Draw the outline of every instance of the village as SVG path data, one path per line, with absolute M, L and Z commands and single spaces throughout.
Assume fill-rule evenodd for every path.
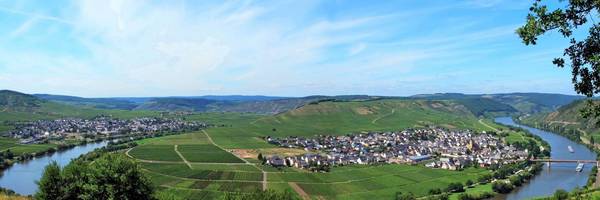
M 507 146 L 498 138 L 484 132 L 476 134 L 471 131 L 453 131 L 440 128 L 428 128 L 426 129 L 409 129 L 397 132 L 371 132 L 353 135 L 337 136 L 318 136 L 314 138 L 291 137 L 281 138 L 266 137 L 267 142 L 286 148 L 300 148 L 313 153 L 308 153 L 303 155 L 282 157 L 277 155 L 263 158 L 266 164 L 276 167 L 293 167 L 318 171 L 328 171 L 330 167 L 352 164 L 402 163 L 407 164 L 426 163 L 426 167 L 453 170 L 459 170 L 466 167 L 476 165 L 482 167 L 487 167 L 493 165 L 500 165 L 526 159 L 530 153 L 526 150 L 521 150 L 511 146 Z
M 151 117 L 137 118 L 125 120 L 112 118 L 107 116 L 99 116 L 92 119 L 78 119 L 74 118 L 50 120 L 41 120 L 30 122 L 17 123 L 13 125 L 15 129 L 6 133 L 7 136 L 20 139 L 20 144 L 29 144 L 38 143 L 47 139 L 59 139 L 67 137 L 79 137 L 85 135 L 94 135 L 111 136 L 144 133 L 173 132 L 177 132 L 189 130 L 197 130 L 208 125 L 198 122 L 189 122 L 178 119 L 163 118 Z

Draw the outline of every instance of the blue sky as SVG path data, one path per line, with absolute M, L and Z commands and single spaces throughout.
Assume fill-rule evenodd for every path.
M 330 0 L 326 1 L 197 1 L 193 0 L 145 1 L 96 0 L 82 1 L 28 1 L 0 0 L 0 88 L 32 93 L 64 94 L 91 97 L 124 96 L 163 96 L 221 94 L 268 95 L 287 96 L 360 94 L 401 96 L 415 94 L 445 92 L 480 93 L 529 92 L 574 93 L 570 81 L 570 69 L 558 69 L 551 64 L 551 58 L 562 55 L 562 49 L 568 44 L 557 32 L 542 37 L 537 46 L 524 46 L 515 33 L 515 29 L 523 23 L 531 1 L 517 0 L 361 1 Z

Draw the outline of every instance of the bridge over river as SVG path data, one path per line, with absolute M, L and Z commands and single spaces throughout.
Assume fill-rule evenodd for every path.
M 546 164 L 550 167 L 552 162 L 553 163 L 592 163 L 596 164 L 597 167 L 600 167 L 600 161 L 596 160 L 586 160 L 568 159 L 530 159 L 530 161 L 535 162 L 539 162 L 548 163 Z
M 530 161 L 544 163 L 545 165 L 552 164 L 550 168 L 545 168 L 528 182 L 522 186 L 516 189 L 509 194 L 503 195 L 499 195 L 492 199 L 507 200 L 515 200 L 528 199 L 545 196 L 551 196 L 558 189 L 564 189 L 569 191 L 577 187 L 581 187 L 586 185 L 594 162 L 598 165 L 596 154 L 585 146 L 569 140 L 568 138 L 546 131 L 541 130 L 530 127 L 517 124 L 509 117 L 496 118 L 495 122 L 507 125 L 524 128 L 533 134 L 539 136 L 549 144 L 551 148 L 551 158 L 543 158 L 533 159 Z M 584 167 L 580 173 L 575 172 L 578 164 L 585 163 L 589 167 Z M 573 148 L 568 148 L 569 145 Z

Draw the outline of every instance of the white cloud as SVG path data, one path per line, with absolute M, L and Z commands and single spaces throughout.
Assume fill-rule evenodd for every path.
M 25 21 L 17 28 L 12 32 L 10 33 L 10 37 L 12 38 L 20 36 L 20 35 L 25 33 L 31 29 L 35 24 L 38 20 L 38 18 L 36 17 L 31 17 Z
M 222 94 L 226 93 L 303 95 L 303 94 L 370 91 L 374 88 L 390 88 L 401 90 L 394 85 L 407 82 L 425 82 L 433 77 L 411 72 L 435 67 L 465 63 L 472 61 L 480 55 L 495 51 L 491 45 L 481 45 L 514 33 L 514 25 L 502 25 L 483 29 L 478 25 L 488 22 L 483 19 L 468 22 L 460 21 L 428 31 L 420 31 L 411 25 L 432 20 L 426 16 L 447 12 L 448 6 L 390 13 L 384 12 L 346 13 L 342 16 L 332 15 L 314 15 L 319 2 L 303 1 L 288 2 L 280 1 L 271 2 L 233 1 L 221 2 L 217 5 L 200 1 L 174 1 L 169 3 L 138 0 L 84 0 L 65 7 L 58 17 L 0 7 L 0 11 L 8 12 L 28 17 L 11 35 L 20 36 L 42 20 L 61 24 L 63 37 L 74 40 L 80 48 L 74 52 L 46 54 L 42 51 L 11 51 L 0 46 L 0 64 L 6 64 L 7 70 L 0 71 L 0 85 L 14 85 L 25 91 L 44 92 L 44 88 L 56 89 L 56 93 L 70 93 L 88 96 L 134 96 Z M 478 2 L 485 7 L 490 2 Z M 29 77 L 38 81 L 28 83 Z M 484 47 L 472 49 L 475 45 Z

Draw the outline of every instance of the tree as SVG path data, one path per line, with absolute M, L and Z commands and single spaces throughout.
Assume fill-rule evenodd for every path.
M 40 188 L 35 195 L 35 199 L 51 199 L 55 200 L 72 199 L 154 199 L 153 195 L 154 191 L 150 181 L 142 172 L 140 167 L 133 161 L 122 155 L 116 154 L 108 154 L 98 158 L 92 162 L 85 162 L 82 160 L 75 160 L 61 170 L 59 166 L 54 162 L 47 166 L 41 179 L 38 184 Z
M 469 179 L 470 180 L 467 180 L 465 184 L 467 185 L 465 186 L 470 186 L 474 184 L 474 182 L 473 181 Z
M 430 189 L 429 192 L 430 195 L 437 195 L 442 193 L 441 189 L 437 188 L 433 189 Z
M 411 193 L 410 192 L 408 193 L 397 192 L 396 195 L 396 200 L 414 200 L 416 199 L 414 195 Z
M 554 196 L 553 194 L 554 199 L 559 200 L 564 200 L 568 199 L 569 195 L 570 194 L 566 191 L 562 189 L 558 189 L 560 190 L 555 191 Z
M 461 200 L 469 200 L 476 199 L 474 198 L 470 195 L 466 193 L 460 193 L 462 194 L 458 195 L 458 199 Z
M 8 150 L 6 150 L 4 158 L 5 156 L 7 160 L 8 159 L 12 160 L 14 157 L 13 151 L 12 153 L 9 148 Z
M 503 181 L 497 181 L 492 183 L 492 188 L 495 192 L 504 194 L 508 193 L 514 189 L 513 185 L 510 184 Z
M 61 175 L 61 170 L 59 165 L 54 161 L 46 166 L 44 170 L 43 174 L 41 178 L 37 183 L 40 190 L 35 194 L 34 198 L 38 200 L 55 199 L 63 199 L 62 186 L 63 188 L 63 181 Z
M 561 68 L 570 65 L 572 72 L 572 81 L 575 91 L 588 97 L 587 105 L 581 110 L 582 116 L 586 118 L 591 117 L 596 118 L 600 117 L 600 103 L 596 103 L 590 99 L 600 92 L 600 25 L 593 20 L 592 16 L 599 12 L 600 5 L 597 0 L 569 0 L 565 8 L 557 8 L 550 11 L 547 5 L 542 4 L 541 0 L 536 0 L 530 8 L 530 12 L 527 17 L 526 24 L 516 30 L 519 36 L 526 45 L 536 45 L 538 37 L 548 32 L 557 30 L 562 36 L 570 41 L 570 46 L 565 49 L 562 57 L 555 58 L 552 63 Z M 578 41 L 572 33 L 582 27 L 589 27 L 587 38 Z M 569 60 L 568 64 L 565 59 Z M 590 24 L 587 23 L 591 20 Z
M 464 187 L 462 183 L 450 183 L 446 189 L 447 192 L 464 192 Z

